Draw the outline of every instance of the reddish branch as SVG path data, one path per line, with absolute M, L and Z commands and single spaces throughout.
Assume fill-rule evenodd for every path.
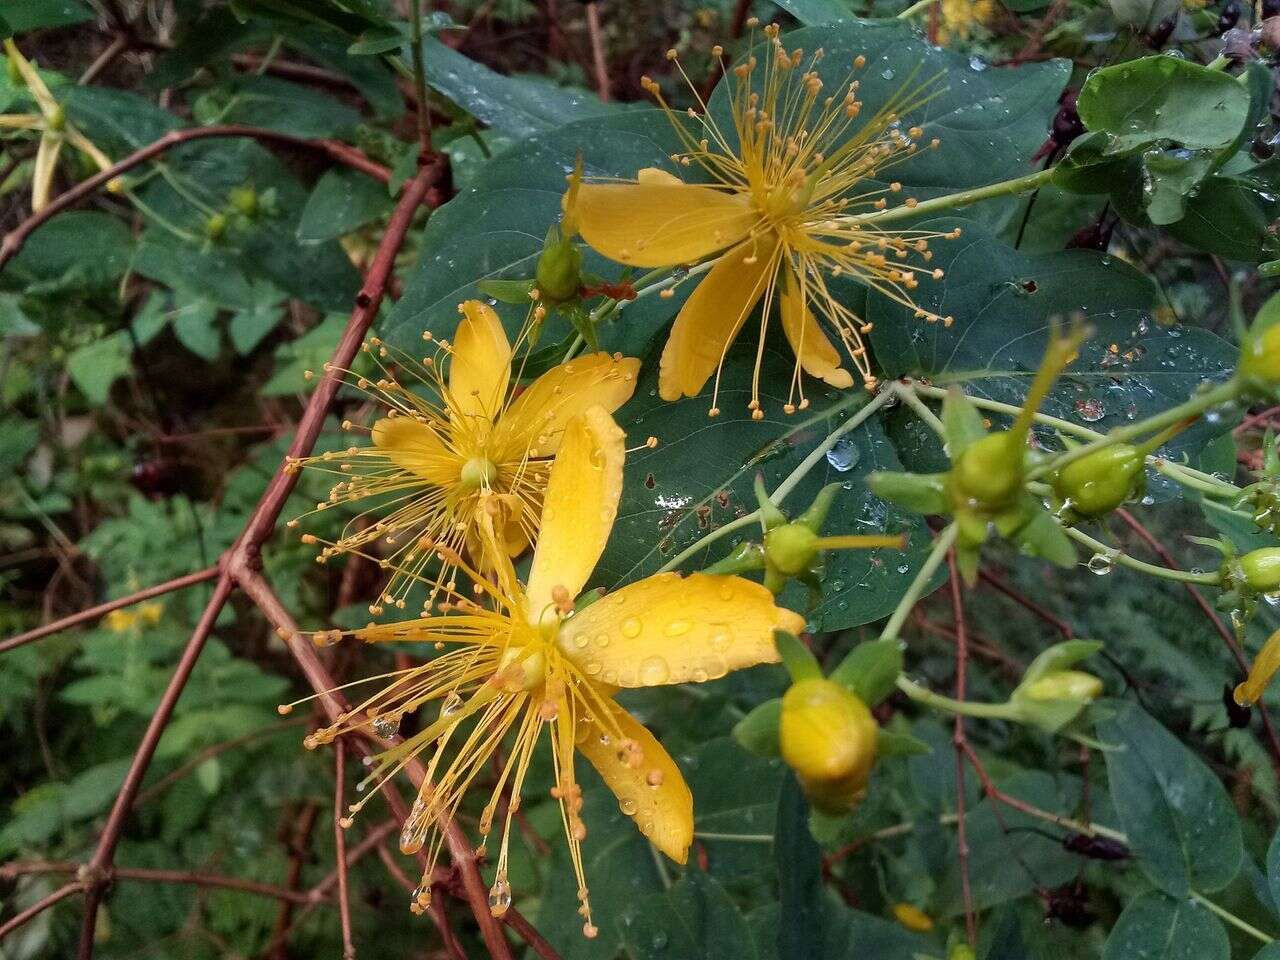
M 292 903 L 310 904 L 322 896 L 314 892 L 287 888 L 234 877 L 199 872 L 142 868 L 111 867 L 108 877 L 109 881 L 127 880 L 192 885 L 201 887 L 225 889 L 260 895 Z M 84 865 L 72 862 L 31 861 L 10 863 L 0 867 L 0 877 L 13 878 L 26 875 L 47 874 L 68 874 L 77 876 L 77 881 L 70 886 L 80 887 L 86 882 L 83 878 Z
M 344 795 L 345 779 L 345 745 L 340 738 L 335 744 L 335 793 L 333 822 L 341 935 L 343 948 L 343 960 L 355 960 L 355 950 L 353 942 L 347 865 L 346 830 L 341 823 L 346 815 Z
M 39 212 L 32 215 L 7 234 L 0 244 L 0 270 L 20 251 L 32 232 L 49 220 L 129 171 L 182 144 L 202 139 L 219 138 L 248 138 L 271 143 L 285 144 L 320 151 L 332 159 L 386 183 L 390 181 L 391 171 L 371 160 L 356 148 L 338 141 L 305 139 L 276 131 L 240 125 L 217 125 L 172 131 L 108 168 L 82 181 L 60 195 Z
M 0 642 L 0 654 L 41 638 L 96 620 L 116 610 L 194 585 L 215 579 L 219 574 L 218 566 L 214 566 L 142 590 L 124 597 L 98 605 L 44 625 Z
M 983 569 L 979 573 L 980 579 L 1007 597 L 1056 628 L 1062 634 L 1065 639 L 1072 639 L 1074 635 L 1072 627 L 1064 620 L 1030 598 L 1019 592 L 1014 587 L 987 570 Z
M 611 96 L 609 73 L 605 57 L 603 35 L 598 3 L 588 1 L 585 5 L 586 18 L 592 54 L 597 91 L 601 101 L 608 102 Z
M 1210 621 L 1230 651 L 1243 675 L 1248 673 L 1249 663 L 1237 638 L 1193 583 L 1184 583 L 1184 587 L 1198 607 Z M 1179 565 L 1168 549 L 1136 517 L 1121 507 L 1116 513 L 1160 558 L 1171 569 L 1180 569 Z M 1264 706 L 1260 703 L 1256 706 L 1260 715 L 1273 765 L 1280 771 L 1280 738 Z
M 28 907 L 0 926 L 0 941 L 55 904 L 79 892 L 82 886 L 80 882 L 76 881 L 67 884 Z
M 957 834 L 958 851 L 967 943 L 976 949 L 977 931 L 970 878 L 965 801 L 965 751 L 967 747 L 964 714 L 956 713 L 954 721 L 953 740 L 955 751 Z M 963 702 L 966 696 L 968 655 L 967 634 L 961 580 L 957 570 L 954 551 L 948 553 L 951 598 L 955 633 L 956 661 L 955 699 Z
M 310 845 L 311 834 L 318 816 L 318 807 L 313 803 L 306 803 L 300 813 L 286 806 L 278 833 L 278 839 L 286 845 L 289 857 L 285 888 L 293 892 L 300 887 L 302 872 L 306 862 Z M 293 903 L 286 899 L 281 902 L 276 918 L 273 931 L 273 939 L 279 939 L 280 943 L 275 954 L 276 960 L 289 960 L 285 950 L 283 933 L 292 925 Z

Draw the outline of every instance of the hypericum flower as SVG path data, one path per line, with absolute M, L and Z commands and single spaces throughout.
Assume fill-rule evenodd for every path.
M 976 28 L 982 27 L 991 20 L 997 10 L 992 0 L 940 0 L 941 19 L 938 34 L 938 42 L 944 45 L 955 40 L 967 40 Z
M 379 540 L 393 548 L 375 562 L 394 572 L 373 612 L 380 613 L 385 602 L 401 608 L 415 582 L 427 584 L 422 611 L 426 613 L 442 589 L 453 589 L 456 558 L 467 553 L 483 572 L 493 567 L 480 551 L 480 518 L 497 510 L 507 520 L 499 535 L 506 553 L 516 557 L 536 538 L 548 468 L 568 422 L 592 404 L 615 410 L 633 395 L 639 360 L 603 353 L 585 355 L 551 369 L 521 390 L 516 384 L 520 370 L 512 368 L 513 348 L 494 309 L 479 301 L 467 301 L 458 308 L 463 315 L 453 344 L 437 340 L 435 355 L 419 362 L 405 355 L 392 358 L 411 383 L 401 383 L 383 361 L 392 357 L 390 349 L 374 337 L 363 348 L 380 370 L 378 379 L 359 377 L 354 382 L 386 412 L 370 429 L 372 445 L 307 458 L 290 464 L 323 470 L 343 477 L 316 510 L 372 499 L 335 543 L 326 543 L 317 558 L 321 563 L 340 553 L 360 553 Z M 365 430 L 346 420 L 344 430 Z M 324 542 L 307 533 L 304 542 Z
M 141 604 L 133 608 L 123 608 L 112 611 L 105 616 L 103 622 L 107 630 L 114 633 L 125 633 L 146 625 L 153 625 L 159 622 L 163 615 L 164 604 L 156 602 Z
M 400 837 L 401 850 L 413 854 L 425 846 L 433 866 L 442 842 L 440 822 L 454 815 L 474 778 L 497 756 L 498 779 L 479 817 L 479 833 L 486 838 L 501 815 L 501 839 L 489 906 L 501 916 L 512 902 L 507 870 L 510 828 L 536 745 L 544 732 L 549 736 L 555 781 L 551 793 L 559 802 L 588 938 L 595 935 L 582 859 L 582 792 L 575 775 L 575 753 L 587 758 L 642 833 L 669 858 L 684 863 L 693 832 L 692 796 L 676 764 L 651 733 L 612 699 L 617 689 L 706 681 L 749 666 L 778 660 L 773 631 L 803 629 L 803 617 L 778 606 L 765 586 L 734 576 L 664 573 L 636 582 L 576 610 L 574 602 L 600 557 L 615 519 L 623 480 L 624 435 L 603 408 L 593 407 L 567 427 L 546 488 L 542 528 L 526 587 L 518 581 L 509 563 L 500 557 L 494 581 L 466 567 L 488 596 L 487 608 L 461 596 L 448 604 L 451 615 L 369 627 L 352 633 L 363 641 L 429 641 L 445 652 L 426 664 L 391 674 L 392 683 L 305 741 L 310 748 L 349 731 L 370 728 L 384 736 L 398 729 L 402 716 L 437 704 L 438 713 L 420 731 L 379 756 L 364 785 L 382 785 L 411 759 L 423 755 L 427 773 Z M 430 865 L 411 905 L 419 911 L 430 901 Z M 353 815 L 369 800 L 371 792 L 349 809 Z
M 49 202 L 53 176 L 63 145 L 68 144 L 85 154 L 101 170 L 108 170 L 113 164 L 103 151 L 66 120 L 65 109 L 54 97 L 37 70 L 21 53 L 11 38 L 2 41 L 10 63 L 18 73 L 37 105 L 39 114 L 0 114 L 0 129 L 11 129 L 37 131 L 40 135 L 32 178 L 32 212 L 41 211 Z M 109 190 L 119 191 L 120 180 L 112 180 L 107 186 Z
M 918 319 L 951 321 L 916 306 L 911 296 L 922 273 L 940 279 L 943 271 L 928 266 L 930 239 L 959 235 L 959 231 L 882 230 L 870 214 L 885 209 L 903 185 L 873 183 L 891 166 L 915 153 L 925 132 L 919 126 L 903 130 L 899 118 L 928 99 L 927 92 L 902 90 L 855 131 L 862 107 L 853 73 L 866 64 L 859 55 L 836 90 L 826 97 L 816 66 L 823 56 L 821 48 L 805 62 L 802 50 L 785 50 L 775 25 L 768 25 L 762 77 L 754 54 L 732 70 L 732 130 L 723 130 L 699 95 L 694 132 L 666 105 L 654 80 L 643 82 L 665 110 L 686 150 L 672 158 L 684 167 L 696 164 L 711 182 L 694 185 L 658 169 L 641 169 L 633 182 L 583 183 L 575 204 L 580 233 L 594 249 L 622 263 L 642 267 L 667 267 L 709 260 L 712 264 L 678 315 L 661 358 L 658 393 L 668 401 L 698 394 L 718 369 L 756 303 L 764 301 L 750 408 L 759 420 L 759 380 L 764 338 L 776 300 L 783 330 L 797 358 L 785 411 L 806 407 L 800 370 L 839 388 L 854 382 L 839 353 L 815 319 L 816 311 L 839 340 L 869 389 L 876 383 L 862 336 L 872 328 L 829 287 L 830 277 L 848 276 L 913 309 Z

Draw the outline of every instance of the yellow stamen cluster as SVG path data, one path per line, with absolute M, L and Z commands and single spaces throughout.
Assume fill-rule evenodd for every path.
M 784 47 L 775 24 L 764 27 L 767 51 L 730 69 L 732 130 L 725 131 L 699 96 L 699 108 L 686 111 L 693 124 L 667 105 L 656 82 L 644 77 L 643 84 L 667 113 L 685 149 L 671 158 L 681 167 L 699 166 L 711 183 L 687 186 L 690 191 L 709 191 L 744 201 L 741 208 L 721 202 L 712 206 L 700 227 L 723 243 L 717 267 L 730 264 L 758 289 L 743 310 L 740 325 L 755 302 L 763 300 L 751 410 L 759 420 L 760 369 L 765 335 L 777 299 L 781 304 L 782 324 L 798 356 L 786 410 L 804 409 L 802 368 L 840 387 L 852 382 L 809 312 L 813 308 L 837 336 L 868 390 L 877 385 L 864 340 L 872 325 L 843 303 L 831 285 L 832 278 L 849 277 L 912 309 L 916 318 L 950 325 L 953 319 L 919 307 L 912 298 L 921 278 L 940 279 L 944 271 L 930 265 L 932 240 L 957 237 L 960 232 L 881 228 L 874 217 L 902 193 L 902 183 L 884 181 L 885 172 L 923 149 L 936 149 L 940 143 L 918 126 L 904 127 L 901 118 L 931 98 L 925 89 L 904 87 L 865 121 L 856 73 L 867 60 L 856 56 L 843 80 L 828 94 L 817 67 L 824 57 L 821 48 L 810 55 Z M 675 237 L 692 232 L 694 213 L 635 237 L 626 248 L 609 252 L 623 262 L 652 263 Z M 717 372 L 736 327 L 721 349 Z M 903 205 L 914 208 L 917 199 L 904 196 Z M 673 49 L 668 55 L 684 75 Z M 583 235 L 593 242 L 589 223 Z

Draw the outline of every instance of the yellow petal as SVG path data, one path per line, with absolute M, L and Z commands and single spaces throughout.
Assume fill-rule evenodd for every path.
M 578 358 L 549 370 L 527 387 L 514 401 L 503 415 L 498 425 L 499 442 L 505 454 L 501 459 L 519 459 L 527 449 L 532 457 L 549 457 L 558 450 L 566 424 L 595 404 L 612 413 L 628 400 L 634 391 L 641 361 L 633 358 L 616 359 L 607 353 L 597 353 Z
M 96 166 L 103 171 L 110 169 L 113 165 L 109 157 L 95 144 L 76 129 L 68 125 L 65 130 L 66 137 L 72 146 L 89 156 Z
M 802 369 L 807 373 L 835 387 L 844 388 L 852 386 L 853 380 L 849 372 L 841 368 L 841 356 L 820 328 L 806 302 L 802 283 L 792 270 L 787 270 L 781 298 L 781 319 L 784 332 Z
M 570 600 L 581 591 L 601 555 L 612 527 L 622 487 L 625 435 L 603 408 L 593 406 L 567 426 L 548 480 L 540 524 L 540 531 L 526 590 L 529 618 L 537 623 L 550 611 L 557 588 L 563 588 Z
M 773 595 L 762 585 L 739 577 L 696 573 L 686 578 L 673 572 L 655 575 L 622 588 L 585 608 L 565 623 L 557 639 L 562 652 L 591 678 L 622 687 L 640 687 L 714 679 L 728 672 L 766 662 L 777 662 L 779 658 L 772 636 L 776 628 L 799 634 L 804 628 L 803 617 L 776 605 Z
M 460 415 L 480 417 L 491 422 L 501 408 L 509 382 L 512 352 L 508 338 L 496 313 L 489 305 L 470 299 L 461 305 L 463 317 L 456 331 L 449 371 L 449 388 L 452 406 Z
M 39 212 L 46 207 L 51 197 L 53 178 L 64 140 L 61 134 L 46 131 L 40 138 L 33 167 L 32 182 L 32 212 Z
M 778 257 L 776 235 L 768 232 L 757 242 L 747 241 L 725 254 L 698 285 L 678 315 L 660 360 L 659 395 L 669 401 L 698 394 L 710 376 L 718 367 L 749 313 L 764 293 L 776 268 Z
M 597 723 L 583 724 L 584 732 L 576 747 L 591 763 L 609 788 L 618 797 L 621 809 L 633 818 L 639 830 L 664 854 L 678 863 L 685 863 L 693 835 L 693 798 L 678 766 L 654 736 L 632 716 L 610 700 L 614 721 L 625 739 L 633 741 L 640 751 L 621 751 L 616 740 Z
M 459 458 L 453 455 L 433 430 L 423 423 L 409 417 L 397 417 L 379 419 L 372 427 L 372 441 L 377 450 L 390 458 L 395 465 L 420 477 L 437 486 L 448 486 L 457 482 L 459 474 Z
M 1255 703 L 1260 699 L 1273 676 L 1280 668 L 1280 629 L 1269 637 L 1255 659 L 1244 682 L 1237 686 L 1234 693 L 1236 701 L 1243 705 Z
M 636 183 L 582 184 L 575 205 L 578 229 L 587 243 L 601 254 L 625 264 L 643 267 L 661 267 L 694 262 L 744 239 L 760 218 L 744 196 L 702 186 L 684 184 L 672 178 L 664 179 L 648 175 Z
M 13 40 L 7 39 L 2 43 L 9 59 L 16 69 L 46 118 L 50 117 L 57 112 L 59 105 L 37 70 L 20 52 Z

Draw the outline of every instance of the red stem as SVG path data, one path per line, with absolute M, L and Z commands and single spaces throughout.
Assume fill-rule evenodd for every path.
M 193 585 L 215 579 L 220 571 L 214 566 L 142 590 L 124 597 L 110 601 L 38 627 L 0 642 L 0 655 L 25 644 L 99 618 L 116 610 Z
M 38 915 L 62 900 L 71 896 L 81 890 L 82 885 L 78 880 L 65 885 L 19 913 L 0 926 L 0 941 Z

